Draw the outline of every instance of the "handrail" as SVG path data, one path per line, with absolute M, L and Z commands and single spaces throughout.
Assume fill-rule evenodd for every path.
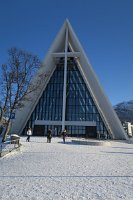
M 20 145 L 19 141 L 20 139 L 21 138 L 16 138 L 18 139 L 10 140 L 0 144 L 0 153 L 5 152 L 10 152 L 14 149 L 18 148 Z

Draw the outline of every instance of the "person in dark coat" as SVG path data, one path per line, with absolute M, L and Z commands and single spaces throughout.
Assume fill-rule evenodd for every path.
M 51 129 L 49 129 L 47 135 L 47 143 L 51 143 L 52 133 Z
M 63 143 L 65 144 L 66 133 L 66 129 L 64 129 L 64 131 L 62 133 Z

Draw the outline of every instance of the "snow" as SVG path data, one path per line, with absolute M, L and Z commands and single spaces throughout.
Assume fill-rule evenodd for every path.
M 118 200 L 122 199 L 127 200 L 133 200 L 133 144 L 129 144 L 121 142 L 112 141 L 110 146 L 99 146 L 79 145 L 71 143 L 71 138 L 67 138 L 67 144 L 62 144 L 62 138 L 52 138 L 52 143 L 46 143 L 46 137 L 31 137 L 31 142 L 26 142 L 26 138 L 24 136 L 21 140 L 22 145 L 19 151 L 13 152 L 0 159 L 0 199 L 3 200 L 67 200 Z
M 133 100 L 129 100 L 131 101 L 126 101 L 119 103 L 113 107 L 116 109 L 122 109 L 133 110 Z

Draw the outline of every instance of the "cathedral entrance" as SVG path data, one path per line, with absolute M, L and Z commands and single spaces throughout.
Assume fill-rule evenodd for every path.
M 86 138 L 97 138 L 96 126 L 86 126 L 85 132 L 86 136 Z
M 44 136 L 45 128 L 45 126 L 43 125 L 35 125 L 33 131 L 33 136 Z

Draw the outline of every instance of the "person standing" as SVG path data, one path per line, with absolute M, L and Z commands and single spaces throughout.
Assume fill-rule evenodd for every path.
M 66 129 L 64 129 L 63 133 L 62 131 L 63 143 L 65 144 L 66 133 Z
M 47 143 L 51 143 L 52 133 L 51 129 L 49 129 L 47 135 Z
M 28 128 L 27 133 L 27 137 L 26 141 L 30 142 L 30 137 L 32 134 L 31 128 Z

